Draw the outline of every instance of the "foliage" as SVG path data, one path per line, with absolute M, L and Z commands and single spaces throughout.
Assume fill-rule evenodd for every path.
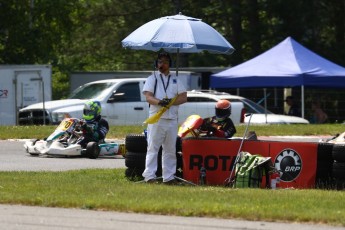
M 23 2 L 14 0 L 2 0 L 0 4 L 0 35 L 1 39 L 0 44 L 0 63 L 5 64 L 57 64 L 58 58 L 58 50 L 62 43 L 74 29 L 70 15 L 78 6 L 78 0 L 62 0 L 58 1 L 32 0 Z
M 189 54 L 181 54 L 180 67 L 187 67 L 224 67 L 236 65 L 261 53 L 281 41 L 288 36 L 292 36 L 296 40 L 322 56 L 340 65 L 345 65 L 345 47 L 343 46 L 345 38 L 345 8 L 344 1 L 331 0 L 305 1 L 293 0 L 289 1 L 279 0 L 272 1 L 262 0 L 235 0 L 229 1 L 203 0 L 199 1 L 187 0 L 164 0 L 160 1 L 146 0 L 123 1 L 117 0 L 61 0 L 57 1 L 43 0 L 28 0 L 24 1 L 10 0 L 0 0 L 0 64 L 50 64 L 54 66 L 53 93 L 53 99 L 66 98 L 68 91 L 67 79 L 71 72 L 80 71 L 146 70 L 152 68 L 152 62 L 155 58 L 154 52 L 126 50 L 122 48 L 121 41 L 134 30 L 146 22 L 163 16 L 176 14 L 180 12 L 186 15 L 201 19 L 215 28 L 237 49 L 233 55 Z

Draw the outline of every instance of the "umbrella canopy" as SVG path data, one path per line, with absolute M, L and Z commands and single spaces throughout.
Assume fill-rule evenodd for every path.
M 151 21 L 141 26 L 133 32 L 122 41 L 122 47 L 141 50 L 147 50 L 158 51 L 161 49 L 171 53 L 177 53 L 181 52 L 186 53 L 198 53 L 205 50 L 211 53 L 230 54 L 234 52 L 234 49 L 230 43 L 220 34 L 213 28 L 199 19 L 185 16 L 180 13 L 178 15 L 162 17 Z

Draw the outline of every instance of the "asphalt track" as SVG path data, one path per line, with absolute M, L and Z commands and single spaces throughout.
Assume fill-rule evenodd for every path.
M 336 227 L 324 225 L 271 222 L 234 220 L 209 218 L 168 216 L 113 212 L 85 210 L 77 209 L 51 208 L 45 207 L 10 205 L 4 204 L 0 206 L 0 230 L 23 230 L 21 229 L 30 230 L 51 230 L 55 229 L 64 230 L 95 229 L 100 230 L 105 229 L 126 229 L 130 230 L 145 229 L 159 230 L 163 229 L 168 230 L 177 229 L 181 230 L 226 229 L 280 229 L 284 230 L 299 229 L 303 230 L 316 229 L 345 229 L 342 227 Z M 93 168 L 114 168 L 125 167 L 123 157 L 109 158 L 101 158 L 93 160 L 82 158 L 61 158 L 39 157 L 32 157 L 26 153 L 23 148 L 23 141 L 13 140 L 6 141 L 0 140 L 0 171 L 61 171 L 74 169 Z M 307 141 L 316 141 L 320 138 L 312 138 Z

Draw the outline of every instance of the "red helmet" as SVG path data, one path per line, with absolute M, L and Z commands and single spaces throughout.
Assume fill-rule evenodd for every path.
M 228 100 L 222 99 L 217 102 L 215 108 L 215 112 L 217 119 L 224 119 L 230 116 L 231 114 L 231 104 Z

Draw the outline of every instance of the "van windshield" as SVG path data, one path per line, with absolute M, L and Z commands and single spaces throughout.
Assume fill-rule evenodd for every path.
M 91 99 L 96 98 L 102 94 L 104 90 L 109 88 L 116 83 L 112 82 L 113 83 L 97 83 L 85 85 L 79 87 L 73 91 L 69 97 L 69 99 Z

